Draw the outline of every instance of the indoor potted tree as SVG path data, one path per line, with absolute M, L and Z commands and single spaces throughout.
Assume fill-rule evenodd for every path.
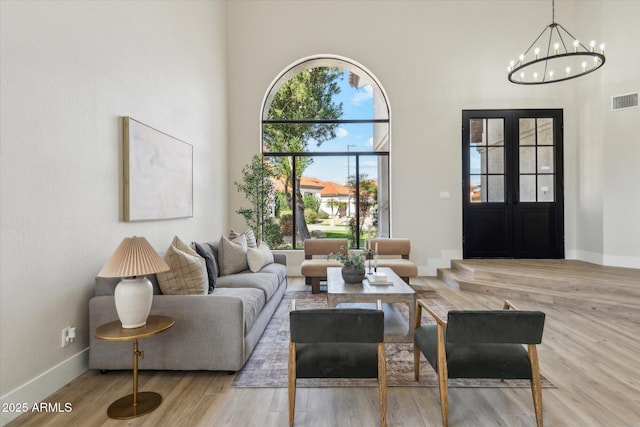
M 240 208 L 236 212 L 243 216 L 246 221 L 248 226 L 253 230 L 260 242 L 264 241 L 270 248 L 276 248 L 280 246 L 283 240 L 279 225 L 274 223 L 272 213 L 275 202 L 276 193 L 275 190 L 275 181 L 277 177 L 277 172 L 272 165 L 265 161 L 260 154 L 255 154 L 252 158 L 250 163 L 246 165 L 242 170 L 243 179 L 242 183 L 234 182 L 238 191 L 242 192 L 251 204 L 250 208 Z

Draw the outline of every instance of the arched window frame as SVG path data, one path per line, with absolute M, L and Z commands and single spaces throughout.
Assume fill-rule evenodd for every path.
M 377 156 L 379 165 L 378 172 L 378 227 L 376 231 L 376 237 L 391 237 L 391 198 L 390 194 L 391 184 L 391 111 L 386 92 L 374 74 L 365 67 L 355 61 L 344 57 L 333 55 L 317 55 L 304 58 L 295 62 L 285 69 L 273 80 L 266 93 L 261 107 L 260 124 L 261 150 L 263 157 L 290 156 L 293 160 L 292 169 L 296 168 L 295 158 L 301 157 L 342 156 L 355 158 L 355 211 L 358 216 L 360 202 L 359 198 L 360 188 L 360 156 Z M 264 135 L 264 126 L 270 124 L 284 123 L 287 121 L 269 120 L 268 115 L 273 100 L 280 87 L 300 71 L 317 67 L 335 67 L 347 70 L 352 73 L 351 77 L 363 79 L 372 86 L 374 97 L 374 118 L 362 120 L 358 119 L 341 119 L 328 121 L 302 120 L 295 122 L 309 124 L 319 123 L 360 124 L 371 123 L 374 127 L 379 125 L 386 126 L 386 131 L 382 133 L 384 138 L 375 141 L 375 148 L 371 151 L 321 152 L 265 152 Z M 296 235 L 295 214 L 293 220 L 292 245 L 294 249 L 299 247 Z M 361 248 L 361 238 L 363 230 L 360 230 L 359 221 L 356 221 L 358 238 L 354 248 Z

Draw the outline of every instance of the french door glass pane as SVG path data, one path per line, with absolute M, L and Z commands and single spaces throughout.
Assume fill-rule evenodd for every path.
M 519 145 L 535 145 L 535 119 L 525 118 L 521 118 L 519 121 Z
M 487 185 L 488 199 L 489 202 L 505 202 L 504 191 L 504 175 L 489 175 L 487 181 L 488 181 Z
M 548 174 L 554 172 L 554 147 L 537 147 L 537 166 L 538 164 L 537 171 L 539 173 L 544 173 Z
M 554 145 L 553 136 L 553 119 L 549 118 L 541 118 L 537 120 L 537 145 Z
M 488 145 L 504 145 L 504 119 L 500 118 L 494 119 L 488 119 L 488 139 L 487 141 Z
M 538 202 L 554 202 L 554 175 L 538 175 Z
M 487 172 L 493 174 L 500 173 L 504 173 L 504 147 L 503 146 L 499 147 L 488 147 L 488 157 L 487 162 L 488 168 Z
M 535 173 L 536 169 L 535 147 L 520 147 L 519 152 L 519 169 L 520 173 Z
M 486 163 L 486 150 L 482 148 L 478 147 L 470 147 L 470 163 L 469 168 L 471 174 L 479 174 L 485 172 L 481 169 Z
M 482 189 L 484 186 L 482 185 L 483 181 L 486 181 L 486 176 L 482 175 L 470 175 L 470 195 L 469 201 L 472 203 L 486 202 L 486 197 L 483 197 Z
M 520 175 L 520 181 L 519 202 L 536 202 L 536 175 Z

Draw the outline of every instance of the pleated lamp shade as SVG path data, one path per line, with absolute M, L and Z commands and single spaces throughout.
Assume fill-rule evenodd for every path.
M 98 274 L 99 277 L 120 277 L 124 279 L 115 287 L 114 296 L 116 309 L 123 328 L 136 328 L 145 326 L 148 315 L 150 311 L 153 297 L 153 288 L 151 282 L 144 276 L 164 271 L 168 271 L 170 268 L 144 237 L 133 236 L 124 239 Z
M 118 247 L 98 274 L 99 277 L 129 277 L 145 275 L 169 270 L 170 268 L 148 242 L 144 237 L 135 237 L 125 237 Z

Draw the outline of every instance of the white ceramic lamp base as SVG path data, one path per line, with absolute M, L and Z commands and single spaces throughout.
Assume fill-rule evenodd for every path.
M 116 287 L 114 292 L 116 309 L 123 328 L 138 328 L 146 325 L 146 321 L 151 309 L 153 294 L 153 288 L 151 282 L 145 277 L 141 277 L 130 279 L 123 279 Z

